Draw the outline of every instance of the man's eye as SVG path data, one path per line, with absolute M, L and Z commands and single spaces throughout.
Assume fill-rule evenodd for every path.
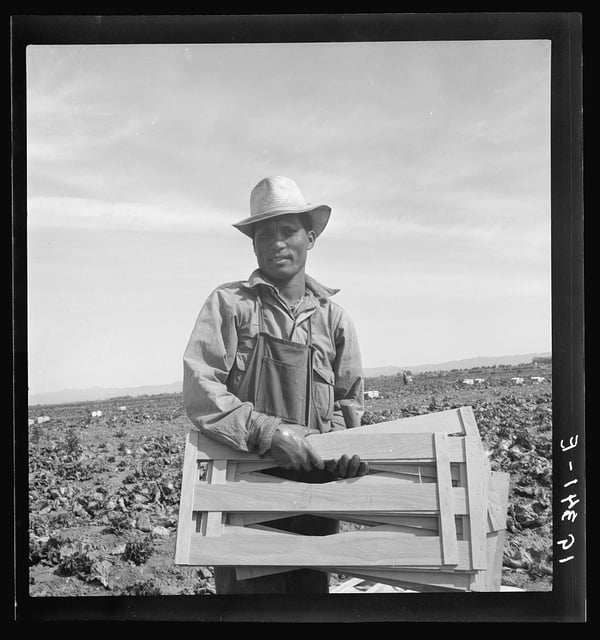
M 284 238 L 288 238 L 292 236 L 299 231 L 297 228 L 284 226 L 283 227 L 279 227 L 278 231 L 270 230 L 257 231 L 255 234 L 255 240 L 263 241 L 267 241 L 272 239 L 278 235 Z

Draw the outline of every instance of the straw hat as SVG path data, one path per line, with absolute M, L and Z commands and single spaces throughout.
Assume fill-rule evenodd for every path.
M 316 236 L 320 235 L 326 226 L 332 209 L 326 205 L 314 205 L 306 202 L 294 180 L 281 176 L 274 176 L 262 179 L 252 190 L 250 198 L 250 216 L 232 225 L 249 237 L 253 238 L 253 224 L 287 214 L 306 214 L 312 219 L 312 228 Z

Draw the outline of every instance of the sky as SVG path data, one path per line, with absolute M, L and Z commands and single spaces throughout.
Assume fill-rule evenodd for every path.
M 325 285 L 341 289 L 334 299 L 347 310 L 356 325 L 365 368 L 419 365 L 464 358 L 551 351 L 550 167 L 550 42 L 545 40 L 495 41 L 117 45 L 36 45 L 27 47 L 27 185 L 28 365 L 30 394 L 67 389 L 165 384 L 182 379 L 182 355 L 205 296 L 222 283 L 246 278 L 257 267 L 250 240 L 231 225 L 249 215 L 249 192 L 260 179 L 273 174 L 293 177 L 308 202 L 332 206 L 330 223 L 308 256 L 307 273 Z

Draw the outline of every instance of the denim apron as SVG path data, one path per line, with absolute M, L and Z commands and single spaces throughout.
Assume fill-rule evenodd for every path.
M 308 319 L 308 341 L 306 345 L 271 336 L 265 330 L 262 299 L 258 296 L 259 330 L 254 347 L 249 357 L 245 373 L 236 392 L 237 397 L 243 402 L 253 402 L 256 411 L 278 417 L 285 421 L 305 426 L 311 425 L 313 353 L 311 319 Z M 328 593 L 328 576 L 325 572 L 309 569 L 304 569 L 241 580 L 237 580 L 235 567 L 214 567 L 216 594 L 285 593 Z M 262 523 L 277 529 L 305 535 L 327 535 L 338 532 L 338 521 L 308 514 Z M 333 479 L 326 472 L 314 471 L 295 471 L 277 468 L 263 472 L 299 482 L 312 483 L 326 482 Z
M 313 353 L 311 319 L 308 319 L 308 341 L 306 345 L 271 336 L 265 330 L 263 305 L 259 295 L 258 299 L 259 315 L 259 333 L 249 358 L 245 374 L 235 395 L 243 402 L 253 402 L 256 411 L 278 417 L 287 422 L 308 426 L 311 422 Z

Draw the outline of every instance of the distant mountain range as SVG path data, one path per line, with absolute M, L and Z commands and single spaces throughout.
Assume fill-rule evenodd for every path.
M 80 389 L 67 389 L 59 391 L 33 394 L 29 395 L 29 406 L 58 404 L 91 401 L 130 396 L 154 395 L 178 393 L 182 391 L 182 382 L 178 381 L 167 384 L 115 388 L 95 387 Z M 410 371 L 414 373 L 421 373 L 429 371 L 446 371 L 454 369 L 468 369 L 486 366 L 503 365 L 514 365 L 531 362 L 534 357 L 550 357 L 550 352 L 500 356 L 484 356 L 433 364 L 405 366 L 392 366 L 364 369 L 364 374 L 366 378 L 395 375 L 400 371 Z
M 29 397 L 29 406 L 37 405 L 58 404 L 99 400 L 103 400 L 116 397 L 168 394 L 181 392 L 182 388 L 182 381 L 165 384 L 117 388 L 97 387 L 93 387 L 81 389 L 66 389 L 61 391 L 32 394 Z
M 374 368 L 365 368 L 364 373 L 365 377 L 374 377 L 394 375 L 400 371 L 410 371 L 413 373 L 420 373 L 432 371 L 446 371 L 454 369 L 468 369 L 498 365 L 516 365 L 526 363 L 531 363 L 534 357 L 551 357 L 551 352 L 544 352 L 542 353 L 535 353 L 499 356 L 480 356 L 467 359 L 457 360 L 434 364 L 427 364 L 399 367 L 393 366 Z

